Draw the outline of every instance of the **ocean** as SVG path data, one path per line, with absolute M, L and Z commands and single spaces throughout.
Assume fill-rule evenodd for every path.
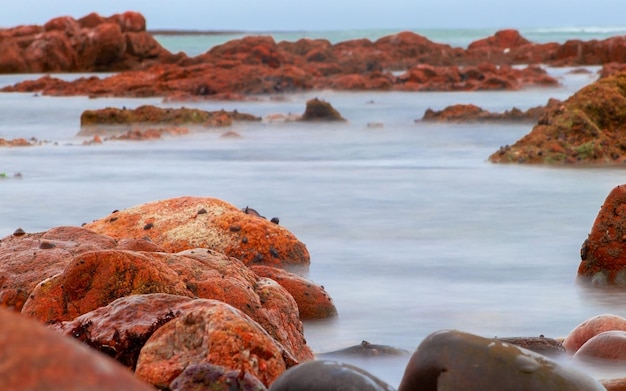
M 260 98 L 257 102 L 212 101 L 183 104 L 207 110 L 236 110 L 262 116 L 277 113 L 303 113 L 307 99 L 315 97 L 329 101 L 349 122 L 342 124 L 261 123 L 237 124 L 228 129 L 197 130 L 188 135 L 143 142 L 121 141 L 86 146 L 78 135 L 80 114 L 87 109 L 141 105 L 182 106 L 157 99 L 90 99 L 86 97 L 50 97 L 19 93 L 0 93 L 0 138 L 33 137 L 47 142 L 35 147 L 0 148 L 0 195 L 0 236 L 10 235 L 17 227 L 33 233 L 63 225 L 78 225 L 105 216 L 112 211 L 155 200 L 184 195 L 217 197 L 243 208 L 249 205 L 267 216 L 276 217 L 306 245 L 312 257 L 309 278 L 325 287 L 340 312 L 337 319 L 305 322 L 305 338 L 316 353 L 328 352 L 367 341 L 413 351 L 427 334 L 443 329 L 457 329 L 490 337 L 537 336 L 562 337 L 587 318 L 606 312 L 626 316 L 626 292 L 594 290 L 575 283 L 580 249 L 606 196 L 614 186 L 624 183 L 626 176 L 622 169 L 493 165 L 486 158 L 502 145 L 511 144 L 530 131 L 533 124 L 438 124 L 418 122 L 427 108 L 438 110 L 456 103 L 472 103 L 494 112 L 546 104 L 549 98 L 565 99 L 596 78 L 598 67 L 587 67 L 592 73 L 570 73 L 571 68 L 547 68 L 562 84 L 558 87 L 491 92 L 339 92 L 327 90 L 286 95 L 283 99 Z M 339 360 L 359 366 L 397 387 L 409 357 L 366 358 L 336 356 Z M 158 36 L 168 50 L 196 54 L 206 50 L 224 36 Z M 572 38 L 597 39 L 626 32 L 626 28 L 611 30 L 538 30 L 521 34 L 546 41 Z M 434 31 L 431 40 L 459 44 L 492 34 L 494 31 Z M 325 32 L 321 36 L 336 41 L 348 36 L 375 37 L 383 32 Z M 1 86 L 41 75 L 2 75 Z M 275 33 L 276 41 L 316 34 Z M 230 129 L 242 135 L 239 139 L 219 137 Z M 585 368 L 599 378 L 607 375 L 602 370 Z M 383 123 L 382 127 L 368 128 L 370 122 Z M 61 75 L 69 79 L 83 75 Z

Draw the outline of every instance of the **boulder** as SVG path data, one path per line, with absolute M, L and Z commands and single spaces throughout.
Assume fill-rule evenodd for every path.
M 332 390 L 353 391 L 392 391 L 395 389 L 375 376 L 364 370 L 349 364 L 328 360 L 316 360 L 300 364 L 289 369 L 271 384 L 269 391 L 289 391 L 293 390 L 304 391 L 328 391 Z
M 325 101 L 315 98 L 307 101 L 305 111 L 300 121 L 339 121 L 341 122 L 346 121 L 336 109 L 329 103 Z
M 429 335 L 420 345 L 409 361 L 400 384 L 398 391 L 420 390 L 429 391 L 441 390 L 456 391 L 475 389 L 486 390 L 531 390 L 556 391 L 575 390 L 579 391 L 604 390 L 603 386 L 596 380 L 575 369 L 563 366 L 545 356 L 533 352 L 495 339 L 486 338 L 454 330 L 444 330 Z
M 153 390 L 151 386 L 135 378 L 129 370 L 113 360 L 78 342 L 51 330 L 33 320 L 0 307 L 0 346 L 2 346 L 2 364 L 0 368 L 0 388 L 8 390 L 124 390 L 148 391 Z
M 583 242 L 580 253 L 581 259 L 577 273 L 580 280 L 589 282 L 595 285 L 626 285 L 626 244 L 624 240 L 626 233 L 626 185 L 619 185 L 612 190 L 605 200 L 595 220 L 587 239 Z
M 280 269 L 274 267 L 257 265 L 253 265 L 249 268 L 258 275 L 262 277 L 266 277 L 275 281 L 288 291 L 297 303 L 299 311 L 300 319 L 321 319 L 337 316 L 337 311 L 330 296 L 326 292 L 323 287 L 296 274 Z
M 296 302 L 286 290 L 271 280 L 257 276 L 236 259 L 205 249 L 194 249 L 177 254 L 116 250 L 105 250 L 85 252 L 71 258 L 62 272 L 40 283 L 31 293 L 21 312 L 45 323 L 56 323 L 78 319 L 75 324 L 64 326 L 63 328 L 86 330 L 89 335 L 107 334 L 107 331 L 94 331 L 91 327 L 112 327 L 121 332 L 123 327 L 114 325 L 117 314 L 133 314 L 150 312 L 142 308 L 152 308 L 147 320 L 137 319 L 142 324 L 160 323 L 159 308 L 169 305 L 171 300 L 148 295 L 146 300 L 132 299 L 115 301 L 128 296 L 164 293 L 191 298 L 201 298 L 219 300 L 238 308 L 251 317 L 285 348 L 288 355 L 298 361 L 313 358 L 313 353 L 306 344 Z M 89 337 L 91 345 L 110 345 L 115 338 Z M 123 347 L 127 343 L 122 340 L 118 345 Z M 142 334 L 131 330 L 131 335 Z M 120 351 L 121 356 L 129 353 Z M 138 345 L 132 341 L 131 346 Z
M 41 282 L 61 273 L 76 255 L 89 251 L 116 248 L 118 242 L 112 238 L 78 227 L 56 227 L 45 232 L 37 233 L 26 233 L 19 229 L 13 234 L 0 240 L 0 306 L 7 307 L 19 312 L 37 285 Z
M 183 372 L 190 364 L 209 364 L 216 365 L 250 374 L 257 378 L 267 386 L 288 368 L 288 364 L 283 357 L 283 349 L 265 330 L 240 311 L 225 303 L 214 301 L 213 305 L 198 308 L 168 322 L 152 334 L 140 352 L 135 373 L 137 377 L 159 388 L 168 388 L 171 382 Z
M 622 136 L 626 115 L 626 74 L 617 74 L 599 80 L 581 89 L 561 104 L 548 108 L 530 132 L 511 146 L 504 146 L 490 156 L 489 160 L 496 163 L 523 163 L 546 164 L 580 164 L 609 165 L 622 164 L 626 159 L 626 143 Z
M 626 331 L 620 330 L 612 330 L 599 333 L 588 340 L 574 353 L 574 358 L 586 360 L 593 359 L 598 359 L 610 361 L 626 361 Z
M 620 316 L 611 314 L 602 314 L 586 320 L 574 328 L 563 341 L 563 345 L 569 354 L 575 354 L 588 340 L 601 333 L 614 330 L 626 331 L 626 319 Z
M 215 198 L 199 197 L 179 197 L 142 204 L 115 212 L 106 217 L 94 221 L 85 225 L 87 229 L 116 238 L 148 238 L 169 252 L 176 252 L 201 247 L 214 250 L 239 259 L 247 265 L 262 264 L 283 267 L 308 267 L 310 259 L 306 246 L 284 227 L 257 216 L 245 213 L 233 205 Z
M 474 41 L 468 45 L 468 50 L 486 47 L 501 49 L 510 49 L 530 44 L 531 42 L 522 36 L 517 30 L 511 29 L 498 30 L 493 36 L 492 36 Z
M 605 379 L 601 380 L 602 385 L 606 388 L 607 391 L 626 391 L 626 378 L 619 378 L 615 379 Z

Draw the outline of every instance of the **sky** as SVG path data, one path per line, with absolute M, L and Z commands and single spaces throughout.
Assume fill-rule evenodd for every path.
M 24 24 L 42 24 L 57 16 L 70 16 L 79 18 L 93 11 L 105 16 L 130 10 L 140 12 L 146 17 L 148 29 L 163 29 L 223 31 L 304 31 L 328 30 L 457 28 L 517 28 L 582 27 L 620 27 L 626 25 L 626 0 L 402 0 L 318 0 L 314 1 L 292 0 L 55 0 L 0 0 L 0 27 L 11 27 Z

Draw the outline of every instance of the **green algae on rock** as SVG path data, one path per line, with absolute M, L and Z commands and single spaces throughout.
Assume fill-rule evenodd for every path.
M 136 124 L 168 124 L 173 125 L 192 124 L 215 127 L 224 126 L 230 126 L 233 121 L 261 121 L 261 118 L 250 114 L 240 113 L 236 111 L 228 112 L 223 110 L 211 112 L 198 109 L 188 108 L 183 107 L 179 108 L 162 108 L 151 105 L 143 105 L 135 109 L 119 108 L 108 108 L 97 110 L 87 110 L 82 113 L 80 119 L 81 127 L 100 125 L 112 125 L 114 126 Z
M 623 136 L 626 131 L 626 73 L 620 73 L 599 80 L 583 88 L 562 103 L 551 102 L 530 133 L 523 137 L 514 144 L 502 147 L 490 156 L 489 160 L 495 163 L 517 163 L 561 165 L 570 164 L 612 165 L 625 163 L 626 159 L 626 141 Z

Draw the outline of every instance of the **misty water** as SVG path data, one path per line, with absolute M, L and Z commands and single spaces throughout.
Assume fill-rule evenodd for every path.
M 260 116 L 276 113 L 303 113 L 306 100 L 315 97 L 329 101 L 349 122 L 343 124 L 239 123 L 227 129 L 195 129 L 191 134 L 142 142 L 120 141 L 84 146 L 85 137 L 77 137 L 82 110 L 149 104 L 178 107 L 182 104 L 163 104 L 160 99 L 101 99 L 48 97 L 31 94 L 0 94 L 0 138 L 30 137 L 50 141 L 41 146 L 0 149 L 0 171 L 8 175 L 0 183 L 0 236 L 10 235 L 18 226 L 32 233 L 63 225 L 78 225 L 105 216 L 112 211 L 155 200 L 185 195 L 217 197 L 240 207 L 251 206 L 270 218 L 275 216 L 306 245 L 311 255 L 310 278 L 326 288 L 340 312 L 335 320 L 305 322 L 306 339 L 315 352 L 328 352 L 366 341 L 412 350 L 431 332 L 451 327 L 489 337 L 532 336 L 562 337 L 583 320 L 605 312 L 626 316 L 625 293 L 586 289 L 575 282 L 580 249 L 608 192 L 626 179 L 623 170 L 612 168 L 562 168 L 491 164 L 486 159 L 502 145 L 511 144 L 531 130 L 532 124 L 434 124 L 418 122 L 427 108 L 440 109 L 455 103 L 473 103 L 493 112 L 544 105 L 549 98 L 564 99 L 596 78 L 595 67 L 586 74 L 572 74 L 562 68 L 548 70 L 562 81 L 562 87 L 503 92 L 437 93 L 364 92 L 358 93 L 320 91 L 245 102 L 196 102 L 183 105 L 207 110 L 234 109 Z M 397 387 L 409 356 L 384 359 L 338 358 L 362 367 Z M 0 76 L 0 86 L 35 76 Z M 221 138 L 228 129 L 238 132 L 242 138 Z M 367 127 L 368 123 L 382 123 L 382 127 Z M 19 171 L 21 179 L 11 177 Z

